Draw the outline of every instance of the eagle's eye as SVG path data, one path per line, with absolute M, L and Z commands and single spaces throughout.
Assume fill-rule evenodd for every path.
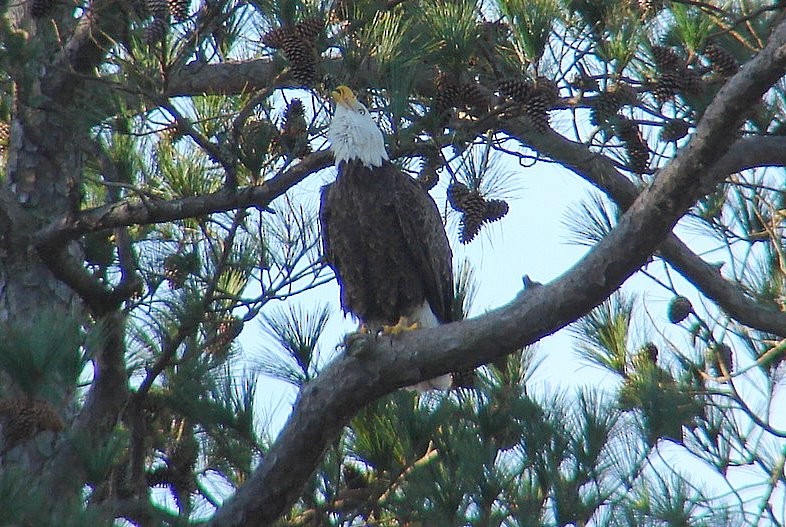
M 366 110 L 362 108 L 361 108 L 358 110 L 359 114 L 364 115 L 366 114 Z

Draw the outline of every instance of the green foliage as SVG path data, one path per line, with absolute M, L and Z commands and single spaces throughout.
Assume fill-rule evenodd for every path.
M 523 67 L 529 64 L 538 63 L 543 55 L 550 38 L 553 27 L 561 21 L 561 11 L 557 0 L 536 0 L 532 1 L 520 0 L 499 0 L 499 9 L 510 23 L 513 37 L 513 47 Z
M 447 71 L 454 73 L 460 72 L 474 53 L 478 39 L 476 18 L 477 13 L 475 0 L 459 0 L 455 1 L 439 0 L 431 0 L 423 5 L 422 12 L 422 25 L 427 32 L 425 35 L 426 41 L 422 49 L 428 50 L 434 62 L 443 65 Z
M 112 522 L 95 511 L 85 510 L 81 503 L 75 500 L 59 499 L 54 501 L 39 486 L 28 483 L 23 485 L 18 484 L 28 478 L 23 470 L 11 468 L 0 472 L 0 506 L 3 510 L 3 521 L 8 525 L 20 525 L 26 523 L 33 525 L 46 525 L 51 524 L 52 518 L 57 518 L 58 524 L 67 527 L 77 527 L 86 525 L 109 526 Z
M 42 312 L 39 317 L 24 324 L 11 325 L 5 322 L 0 329 L 0 370 L 12 380 L 16 388 L 27 397 L 47 399 L 53 402 L 61 400 L 75 385 L 84 367 L 86 355 L 100 346 L 103 339 L 101 325 L 96 325 L 86 336 L 80 328 L 79 324 L 74 318 L 54 312 Z M 5 397 L 17 395 L 8 386 L 2 391 Z
M 301 387 L 316 375 L 317 344 L 325 328 L 332 310 L 329 305 L 324 304 L 312 310 L 308 310 L 290 305 L 288 309 L 280 308 L 271 310 L 263 315 L 262 322 L 264 329 L 276 346 L 275 350 L 263 349 L 260 359 L 260 370 L 266 374 Z
M 593 193 L 590 197 L 570 209 L 564 220 L 565 226 L 569 228 L 570 241 L 578 245 L 591 246 L 599 242 L 609 233 L 616 223 L 620 213 L 619 209 L 599 194 Z
M 669 33 L 666 38 L 667 42 L 672 42 L 684 48 L 689 53 L 694 54 L 701 50 L 712 30 L 714 25 L 712 19 L 708 17 L 702 16 L 698 8 L 681 4 L 670 5 L 670 12 L 673 19 L 673 23 L 670 27 Z
M 627 298 L 623 292 L 617 292 L 606 301 L 576 323 L 573 329 L 574 333 L 581 343 L 580 351 L 583 357 L 618 374 L 623 374 L 630 359 L 628 350 L 629 342 L 629 331 L 632 320 L 635 300 L 632 296 Z

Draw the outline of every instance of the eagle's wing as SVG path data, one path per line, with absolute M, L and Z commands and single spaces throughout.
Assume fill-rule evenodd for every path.
M 333 183 L 324 185 L 321 189 L 319 213 L 319 226 L 321 235 L 322 249 L 323 256 L 326 262 L 332 266 L 335 266 L 335 255 L 331 248 L 329 227 L 332 211 L 330 203 L 329 193 Z
M 449 322 L 453 320 L 452 308 L 454 293 L 454 284 L 452 260 L 452 253 L 439 210 L 431 196 L 411 177 L 398 170 L 394 165 L 386 163 L 382 169 L 395 170 L 398 174 L 397 189 L 394 200 L 398 221 L 419 274 L 422 278 L 428 302 L 440 322 Z

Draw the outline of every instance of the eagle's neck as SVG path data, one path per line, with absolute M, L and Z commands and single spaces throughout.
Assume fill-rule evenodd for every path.
M 339 107 L 328 129 L 328 136 L 335 159 L 336 165 L 353 160 L 357 160 L 367 168 L 379 167 L 389 158 L 385 148 L 383 135 L 372 119 L 367 115 L 360 115 L 355 112 Z

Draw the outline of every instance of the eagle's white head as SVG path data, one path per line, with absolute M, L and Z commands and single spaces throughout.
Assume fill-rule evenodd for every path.
M 380 166 L 389 158 L 385 148 L 383 135 L 364 105 L 358 101 L 351 89 L 343 85 L 338 87 L 331 94 L 336 106 L 335 113 L 327 133 L 337 165 L 342 161 L 357 159 L 369 168 Z

